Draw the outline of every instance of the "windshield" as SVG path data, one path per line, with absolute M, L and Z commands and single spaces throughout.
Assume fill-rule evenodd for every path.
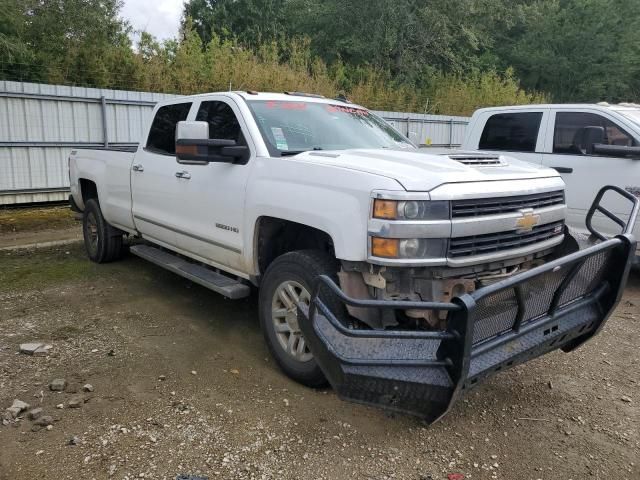
M 619 110 L 618 112 L 632 121 L 637 124 L 640 125 L 640 109 L 636 109 L 638 110 Z
M 294 155 L 303 151 L 316 150 L 337 150 L 361 148 L 415 149 L 410 142 L 381 119 L 365 109 L 344 105 L 299 101 L 270 101 L 248 100 L 248 104 L 261 131 L 263 137 L 272 156 Z

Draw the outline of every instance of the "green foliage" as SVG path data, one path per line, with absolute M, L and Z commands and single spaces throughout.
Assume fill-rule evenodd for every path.
M 201 38 L 208 39 L 212 32 L 252 49 L 258 49 L 263 42 L 282 42 L 291 37 L 308 37 L 312 54 L 319 56 L 337 76 L 333 77 L 343 89 L 355 88 L 361 81 L 363 69 L 372 79 L 387 74 L 394 83 L 424 92 L 433 90 L 433 83 L 443 78 L 464 79 L 466 83 L 478 84 L 475 72 L 481 72 L 490 80 L 494 71 L 506 72 L 511 66 L 515 70 L 506 77 L 520 78 L 526 90 L 548 92 L 548 97 L 557 101 L 632 101 L 637 99 L 640 89 L 640 18 L 637 14 L 638 2 L 626 0 L 368 0 L 188 0 L 184 14 L 193 17 Z
M 104 85 L 123 75 L 130 74 L 134 56 L 128 36 L 129 26 L 118 18 L 122 0 L 61 0 L 55 1 L 33 0 L 0 0 L 0 50 L 1 74 L 6 78 L 57 83 L 75 83 L 85 85 Z
M 432 110 L 436 113 L 446 113 L 453 111 L 463 114 L 470 114 L 478 108 L 489 106 L 530 104 L 541 103 L 548 103 L 549 99 L 547 95 L 537 92 L 527 92 L 521 89 L 512 69 L 508 69 L 503 75 L 494 71 L 482 72 L 472 72 L 464 76 L 456 75 L 440 75 L 438 81 L 434 82 L 435 87 L 431 96 L 433 103 Z
M 269 91 L 300 90 L 332 97 L 342 92 L 355 102 L 378 109 L 467 115 L 480 106 L 548 101 L 550 97 L 566 99 L 581 97 L 619 98 L 637 90 L 638 32 L 636 19 L 633 32 L 620 22 L 623 0 L 515 0 L 333 0 L 187 0 L 179 39 L 160 42 L 144 31 L 134 47 L 130 41 L 131 27 L 119 17 L 122 0 L 0 0 L 0 79 L 6 79 L 185 94 L 234 89 Z M 598 23 L 582 16 L 575 4 L 589 11 L 616 3 L 618 20 L 603 19 Z M 579 69 L 589 55 L 600 63 Z M 567 26 L 580 20 L 580 28 L 572 29 Z M 527 89 L 520 88 L 519 76 Z
M 257 47 L 264 43 L 268 43 L 274 40 L 284 40 L 288 35 L 288 2 L 284 0 L 192 0 L 185 3 L 184 18 L 193 22 L 193 26 L 204 43 L 208 44 L 215 36 L 225 40 L 239 40 L 241 44 Z
M 637 99 L 640 88 L 640 20 L 637 1 L 619 0 L 549 0 L 535 2 L 520 8 L 517 22 L 504 36 L 504 41 L 499 43 L 496 52 L 502 63 L 514 66 L 525 85 L 531 88 L 552 92 L 554 99 L 561 101 L 630 101 Z
M 474 7 L 479 2 L 475 0 L 369 0 L 365 8 L 361 0 L 328 0 L 324 2 L 305 0 L 293 0 L 289 3 L 292 21 L 292 32 L 299 35 L 310 35 L 314 52 L 330 63 L 339 58 L 351 65 L 368 65 L 388 71 L 395 77 L 407 81 L 418 81 L 424 66 L 451 71 L 460 71 L 476 63 L 471 53 L 477 51 L 485 42 L 481 26 L 476 23 Z

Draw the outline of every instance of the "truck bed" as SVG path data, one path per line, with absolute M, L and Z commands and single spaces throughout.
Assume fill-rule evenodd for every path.
M 83 181 L 86 189 L 87 182 L 93 182 L 98 190 L 101 201 L 100 206 L 104 216 L 110 224 L 126 231 L 131 231 L 135 229 L 132 214 L 130 179 L 130 172 L 137 149 L 132 147 L 115 145 L 110 147 L 85 149 L 81 148 L 75 149 L 70 153 L 69 162 L 71 193 L 78 207 L 82 210 L 84 206 L 82 193 Z

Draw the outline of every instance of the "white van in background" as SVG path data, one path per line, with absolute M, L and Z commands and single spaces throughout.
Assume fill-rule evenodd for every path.
M 556 169 L 562 176 L 566 186 L 569 225 L 578 230 L 584 230 L 586 214 L 598 190 L 605 185 L 616 185 L 635 195 L 640 197 L 640 104 L 559 104 L 498 107 L 479 109 L 472 116 L 461 149 L 465 151 L 478 150 L 489 153 L 506 153 L 510 156 Z M 630 203 L 616 194 L 602 202 L 604 206 L 626 219 L 630 210 Z M 614 223 L 602 215 L 595 215 L 594 226 L 609 234 L 621 233 Z M 636 228 L 636 238 L 640 233 L 640 229 Z

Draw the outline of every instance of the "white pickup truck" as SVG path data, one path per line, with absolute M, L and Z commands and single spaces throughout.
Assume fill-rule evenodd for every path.
M 343 397 L 435 418 L 454 400 L 457 385 L 480 377 L 468 372 L 470 351 L 459 350 L 459 343 L 477 345 L 510 332 L 518 337 L 533 314 L 541 314 L 592 292 L 574 287 L 567 298 L 546 297 L 546 303 L 528 312 L 516 313 L 529 299 L 537 300 L 542 283 L 517 297 L 506 295 L 486 307 L 481 319 L 487 324 L 465 334 L 460 325 L 459 299 L 497 287 L 503 281 L 523 282 L 522 274 L 538 278 L 540 270 L 562 255 L 576 250 L 576 243 L 566 234 L 564 184 L 557 171 L 497 155 L 425 155 L 398 132 L 363 107 L 339 100 L 294 92 L 286 94 L 230 92 L 183 97 L 158 104 L 137 150 L 73 150 L 69 158 L 72 208 L 83 213 L 83 231 L 87 255 L 97 263 L 119 259 L 123 252 L 123 237 L 140 239 L 130 246 L 131 252 L 233 299 L 249 296 L 252 287 L 259 287 L 259 318 L 268 346 L 279 365 L 292 378 L 315 387 L 328 379 Z M 360 373 L 351 379 L 342 368 L 360 354 L 377 358 L 361 359 L 356 364 L 399 365 L 412 352 L 435 358 L 416 361 L 424 368 L 437 369 L 422 376 L 432 402 L 421 393 L 419 403 L 409 390 L 399 387 L 400 376 L 376 388 L 361 383 L 376 372 Z M 582 323 L 551 326 L 525 354 L 530 357 L 583 340 L 595 332 L 605 315 L 584 315 Z M 614 274 L 608 296 L 626 281 L 624 248 L 633 242 L 619 238 L 605 253 L 616 257 L 616 272 L 597 263 L 577 276 L 594 288 Z M 439 343 L 410 348 L 393 340 L 400 335 Z M 334 333 L 314 329 L 319 317 L 338 321 Z M 571 257 L 570 265 L 583 265 L 593 257 Z M 401 349 L 386 361 L 382 352 L 389 346 Z M 511 346 L 511 365 L 525 353 Z M 467 363 L 467 373 L 458 372 L 459 362 Z M 339 355 L 341 348 L 347 348 L 346 361 Z M 598 307 L 606 313 L 612 304 Z
M 476 110 L 466 131 L 461 151 L 480 151 L 491 154 L 504 154 L 536 164 L 556 169 L 561 174 L 566 185 L 567 211 L 567 224 L 578 231 L 584 229 L 587 212 L 595 195 L 603 185 L 616 185 L 639 197 L 640 190 L 640 105 L 623 103 L 611 105 L 605 102 L 598 104 L 560 104 L 495 107 Z M 620 232 L 620 226 L 613 223 L 603 215 L 596 215 L 593 224 L 609 236 Z M 618 215 L 626 214 L 626 202 L 618 196 L 604 199 L 603 205 Z

